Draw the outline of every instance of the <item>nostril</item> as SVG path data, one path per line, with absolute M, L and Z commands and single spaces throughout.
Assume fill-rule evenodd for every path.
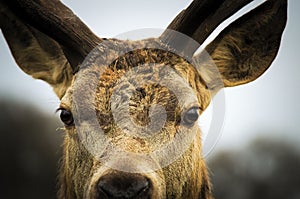
M 107 197 L 112 198 L 122 198 L 126 199 L 137 198 L 147 198 L 149 197 L 151 184 L 149 180 L 145 177 L 139 174 L 132 174 L 120 172 L 116 173 L 114 173 L 106 175 L 100 178 L 97 185 L 98 193 L 99 196 L 105 194 Z

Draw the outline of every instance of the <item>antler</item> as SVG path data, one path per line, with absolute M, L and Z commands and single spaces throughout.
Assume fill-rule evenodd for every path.
M 73 70 L 77 70 L 76 68 L 84 59 L 88 53 L 102 41 L 102 40 L 93 33 L 73 12 L 62 3 L 58 0 L 46 1 L 48 0 L 2 0 L 9 8 L 14 14 L 20 17 L 24 22 L 47 35 L 52 38 L 60 44 L 68 60 L 72 66 Z
M 163 42 L 171 46 L 177 50 L 183 53 L 189 57 L 191 57 L 197 49 L 213 31 L 216 27 L 243 7 L 249 3 L 254 0 L 195 0 L 189 5 L 189 6 L 178 15 L 175 18 L 168 27 L 168 29 L 174 30 L 184 34 L 192 38 L 197 41 L 198 45 L 189 45 L 184 41 L 177 38 L 178 36 L 177 34 L 173 34 L 169 31 L 165 31 L 160 38 Z

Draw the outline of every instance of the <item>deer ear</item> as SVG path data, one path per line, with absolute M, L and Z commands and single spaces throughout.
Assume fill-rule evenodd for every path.
M 0 15 L 0 26 L 3 34 L 8 44 L 14 58 L 19 67 L 26 73 L 30 75 L 34 78 L 44 80 L 52 86 L 56 95 L 60 98 L 62 97 L 71 83 L 72 77 L 72 69 L 63 52 L 63 51 L 58 43 L 49 37 L 30 26 L 24 23 L 16 16 L 4 5 L 1 2 Z
M 287 18 L 287 0 L 269 0 L 258 7 L 241 17 L 226 28 L 217 36 L 215 40 L 206 47 L 206 52 L 202 52 L 194 57 L 202 66 L 200 72 L 206 82 L 210 85 L 211 88 L 216 90 L 220 89 L 220 83 L 214 82 L 216 79 L 214 76 L 217 69 L 221 76 L 222 82 L 225 87 L 235 86 L 247 83 L 253 81 L 265 72 L 269 67 L 275 58 L 277 54 L 280 45 L 281 37 L 285 27 Z M 213 61 L 208 61 L 207 52 Z M 213 67 L 214 63 L 217 68 Z

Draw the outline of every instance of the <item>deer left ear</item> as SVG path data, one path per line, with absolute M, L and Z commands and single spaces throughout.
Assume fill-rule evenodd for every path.
M 227 87 L 235 86 L 247 83 L 253 81 L 265 72 L 269 67 L 277 55 L 280 44 L 282 34 L 286 25 L 287 17 L 287 0 L 268 0 L 260 6 L 241 17 L 226 28 L 217 36 L 215 40 L 208 45 L 205 49 L 211 57 L 213 61 L 220 73 L 224 86 Z M 203 59 L 205 53 L 201 53 L 195 56 L 196 60 L 200 61 L 203 66 L 200 72 L 204 79 L 209 84 L 215 89 L 215 92 L 219 90 L 219 83 L 214 83 L 215 77 L 213 77 L 214 71 L 212 64 L 208 64 L 207 59 Z

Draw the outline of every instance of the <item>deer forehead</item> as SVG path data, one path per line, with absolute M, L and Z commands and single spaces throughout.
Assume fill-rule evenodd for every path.
M 157 104 L 167 107 L 175 107 L 180 106 L 179 111 L 197 104 L 204 110 L 210 97 L 205 84 L 201 79 L 200 75 L 194 67 L 185 59 L 171 52 L 166 51 L 162 49 L 152 49 L 151 46 L 143 43 L 143 46 L 149 46 L 149 48 L 144 48 L 131 51 L 115 59 L 108 65 L 104 65 L 96 59 L 89 67 L 83 66 L 79 72 L 84 71 L 83 73 L 75 76 L 73 83 L 77 81 L 77 88 L 71 87 L 62 100 L 62 104 L 72 107 L 72 96 L 74 89 L 83 91 L 90 90 L 94 96 L 88 97 L 84 96 L 79 100 L 84 102 L 88 99 L 93 102 L 95 109 L 103 113 L 109 113 L 111 109 L 111 104 L 112 100 L 119 105 L 123 105 L 125 100 L 130 101 L 130 109 L 132 113 L 148 109 L 152 104 Z M 101 54 L 96 56 L 105 56 L 105 58 L 116 55 L 110 52 Z M 142 41 L 138 41 L 136 45 L 139 46 Z M 134 42 L 129 42 L 130 45 L 134 45 Z
M 77 105 L 83 107 L 83 114 L 97 116 L 97 124 L 104 132 L 111 142 L 123 147 L 125 150 L 139 152 L 140 150 L 153 151 L 169 142 L 175 135 L 177 131 L 176 127 L 179 123 L 183 112 L 189 108 L 195 106 L 205 106 L 209 97 L 208 92 L 205 87 L 199 79 L 200 78 L 193 66 L 184 59 L 174 54 L 160 50 L 142 49 L 124 55 L 115 60 L 109 66 L 102 66 L 96 62 L 78 72 L 74 79 L 73 85 L 62 100 L 62 104 L 72 108 L 75 100 Z M 143 139 L 139 139 L 139 135 L 147 135 Z M 161 125 L 159 121 L 166 121 Z M 131 118 L 128 125 L 128 118 Z M 145 132 L 145 128 L 150 131 Z M 76 99 L 74 99 L 74 92 L 75 93 Z

